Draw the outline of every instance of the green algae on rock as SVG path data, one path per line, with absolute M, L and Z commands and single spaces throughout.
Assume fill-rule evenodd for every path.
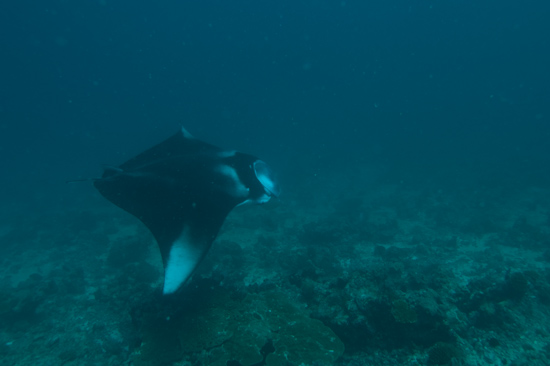
M 332 330 L 318 320 L 312 319 L 304 309 L 294 304 L 287 295 L 279 291 L 272 291 L 250 295 L 240 301 L 232 300 L 228 294 L 220 290 L 212 304 L 179 314 L 170 320 L 170 326 L 156 326 L 145 324 L 142 330 L 144 341 L 140 353 L 133 358 L 136 365 L 159 365 L 186 356 L 197 357 L 213 366 L 225 366 L 228 361 L 237 361 L 244 366 L 256 364 L 265 359 L 265 365 L 274 366 L 293 364 L 301 364 L 332 365 L 343 353 L 344 345 Z M 156 363 L 153 356 L 161 353 L 170 355 L 170 361 L 164 357 Z M 266 352 L 264 346 L 268 343 L 272 343 L 271 352 Z M 163 341 L 153 342 L 152 337 L 158 337 Z M 167 342 L 167 337 L 173 337 L 171 341 Z
M 417 314 L 415 310 L 411 306 L 408 302 L 402 299 L 394 300 L 392 304 L 391 312 L 396 322 L 404 324 L 409 324 L 416 323 L 417 319 Z
M 177 332 L 176 324 L 151 317 L 145 321 L 142 333 L 142 342 L 139 353 L 133 355 L 132 360 L 132 364 L 136 366 L 157 366 L 169 364 L 182 358 L 183 352 Z

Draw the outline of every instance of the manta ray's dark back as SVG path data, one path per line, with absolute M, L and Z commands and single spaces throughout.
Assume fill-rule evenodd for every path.
M 173 293 L 184 284 L 193 273 L 209 249 L 226 217 L 235 206 L 250 202 L 263 203 L 280 193 L 272 172 L 268 165 L 254 156 L 233 151 L 226 151 L 196 139 L 183 128 L 179 132 L 161 143 L 130 159 L 116 168 L 106 168 L 102 177 L 94 181 L 94 185 L 105 198 L 141 220 L 153 234 L 159 246 L 165 270 L 164 294 Z

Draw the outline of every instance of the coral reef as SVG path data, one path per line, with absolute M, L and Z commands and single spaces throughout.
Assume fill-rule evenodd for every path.
M 280 204 L 237 209 L 227 220 L 211 250 L 189 285 L 171 297 L 161 296 L 162 264 L 153 238 L 138 221 L 114 209 L 99 208 L 85 212 L 62 212 L 40 217 L 20 217 L 0 231 L 2 243 L 0 302 L 0 356 L 6 365 L 65 364 L 160 366 L 178 365 L 269 366 L 308 365 L 493 365 L 546 365 L 550 363 L 550 263 L 547 244 L 550 240 L 550 194 L 538 191 L 522 193 L 521 197 L 512 191 L 479 190 L 475 195 L 462 187 L 440 191 L 436 186 L 381 185 L 367 190 L 360 186 L 345 194 L 324 195 L 322 202 L 308 191 Z

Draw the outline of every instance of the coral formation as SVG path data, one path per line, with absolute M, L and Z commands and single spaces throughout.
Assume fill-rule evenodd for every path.
M 428 354 L 429 356 L 428 361 L 428 365 L 449 365 L 456 359 L 460 358 L 461 353 L 459 349 L 455 345 L 447 343 L 437 343 L 429 350 Z
M 508 274 L 506 280 L 504 290 L 506 296 L 511 299 L 516 300 L 520 300 L 524 297 L 528 290 L 528 281 L 526 277 L 523 273 L 519 272 L 513 272 L 515 273 Z
M 415 323 L 418 317 L 416 312 L 411 306 L 408 302 L 402 299 L 393 301 L 391 311 L 394 318 L 396 322 L 406 324 Z
M 196 308 L 192 311 L 179 312 L 169 320 L 158 319 L 153 316 L 146 319 L 142 328 L 143 342 L 139 353 L 134 356 L 135 365 L 146 366 L 158 365 L 181 358 L 183 354 L 199 356 L 210 365 L 225 366 L 228 361 L 237 361 L 244 366 L 254 365 L 264 360 L 267 366 L 283 366 L 289 364 L 305 364 L 330 365 L 340 357 L 344 350 L 344 345 L 334 333 L 319 320 L 311 319 L 305 311 L 291 302 L 287 295 L 279 291 L 271 291 L 249 296 L 240 301 L 234 301 L 224 290 L 220 289 L 213 293 L 208 306 Z M 272 345 L 272 352 L 265 352 L 266 343 Z

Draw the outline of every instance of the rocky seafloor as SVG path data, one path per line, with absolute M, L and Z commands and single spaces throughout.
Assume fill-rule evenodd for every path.
M 550 189 L 531 186 L 477 187 L 408 186 L 404 183 L 386 182 L 342 188 L 343 183 L 335 179 L 319 189 L 305 187 L 267 205 L 239 207 L 229 216 L 209 254 L 188 286 L 173 296 L 162 296 L 162 266 L 158 250 L 150 233 L 139 221 L 98 197 L 96 207 L 29 214 L 2 213 L 0 232 L 0 365 L 134 365 L 138 366 L 187 365 L 269 366 L 302 365 L 550 365 Z

